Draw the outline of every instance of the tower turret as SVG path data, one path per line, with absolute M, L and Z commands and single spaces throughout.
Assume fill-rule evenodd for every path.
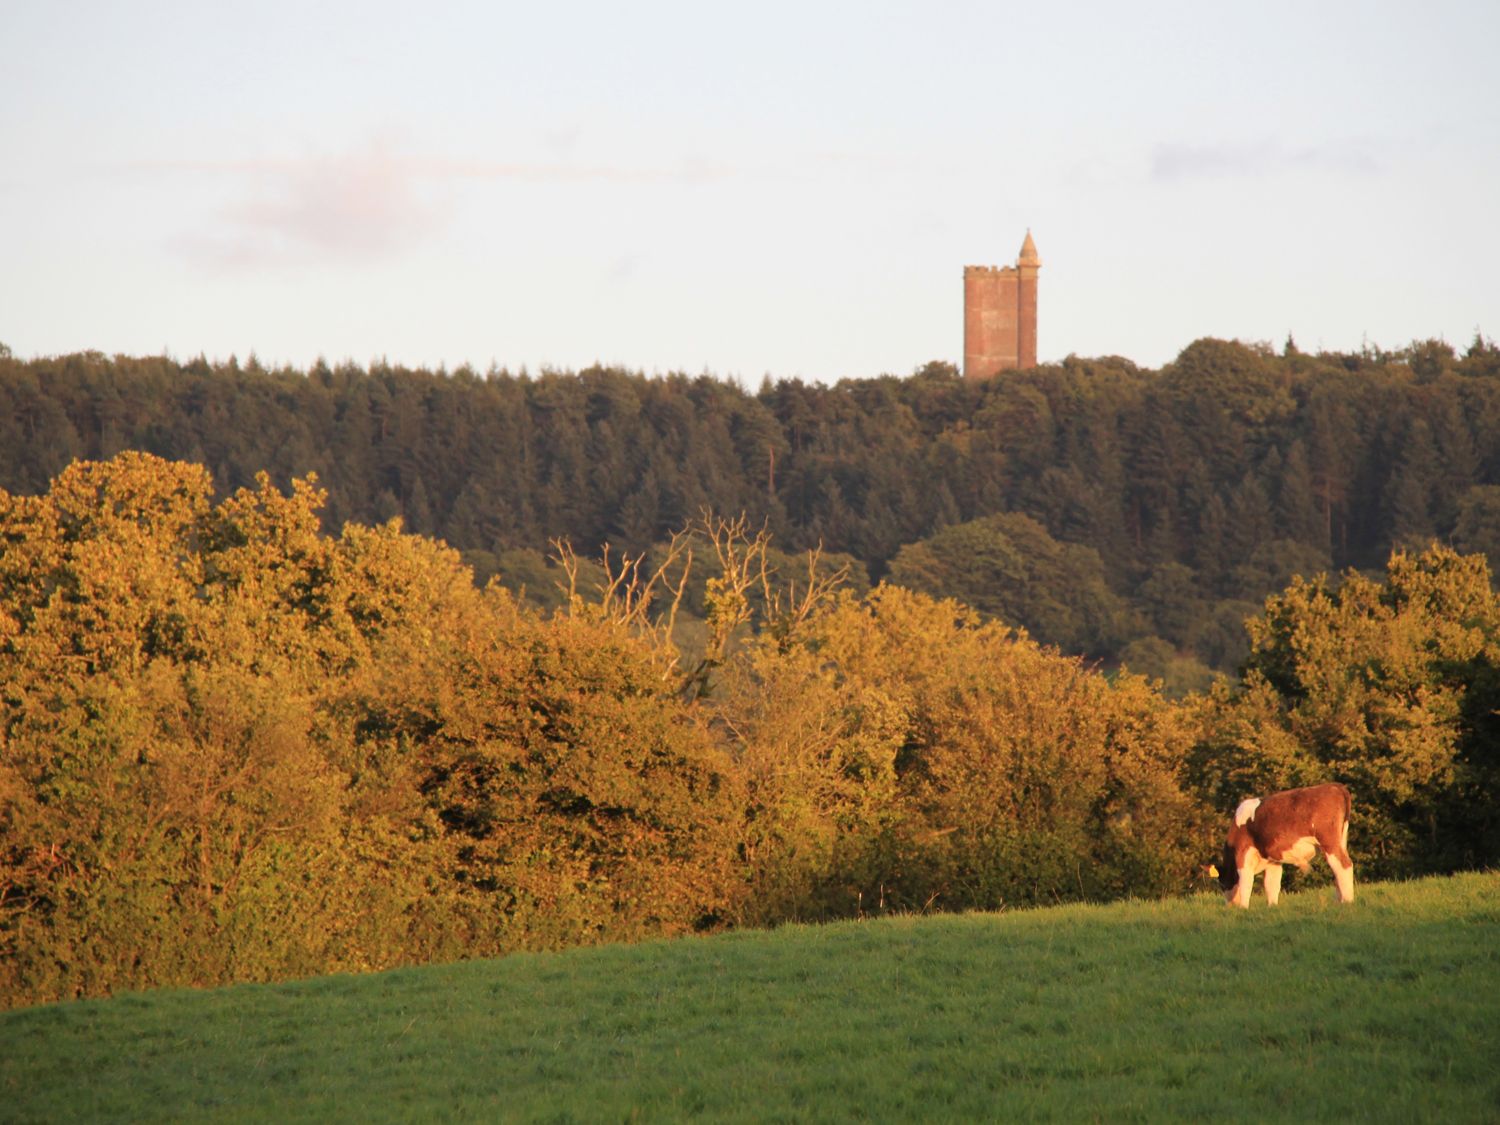
M 1017 356 L 1016 367 L 1023 369 L 1034 368 L 1037 363 L 1037 291 L 1038 273 L 1041 261 L 1028 227 L 1017 262 L 1018 283 Z
M 1028 227 L 1018 258 L 1017 267 L 1025 266 L 1040 267 L 1042 263 L 1037 251 L 1031 232 Z

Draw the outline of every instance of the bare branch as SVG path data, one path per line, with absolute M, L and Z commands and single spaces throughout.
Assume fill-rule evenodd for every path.
M 800 590 L 794 578 L 788 585 L 785 592 L 768 590 L 766 605 L 767 630 L 783 649 L 789 645 L 795 635 L 819 607 L 829 602 L 846 583 L 849 572 L 848 563 L 829 573 L 820 573 L 823 549 L 821 542 L 817 547 L 808 551 L 806 556 L 807 582 Z
M 566 595 L 567 602 L 571 614 L 578 602 L 577 582 L 578 578 L 578 558 L 569 541 L 563 538 L 549 540 L 559 565 L 564 572 L 566 580 L 557 582 L 558 589 Z
M 748 518 L 743 514 L 733 519 L 724 519 L 704 509 L 698 525 L 714 551 L 721 573 L 706 583 L 707 637 L 704 654 L 697 664 L 683 679 L 681 690 L 686 699 L 700 698 L 708 693 L 712 671 L 724 663 L 736 632 L 751 620 L 752 610 L 748 593 L 758 585 L 764 590 L 769 584 L 767 553 L 770 536 L 764 525 L 752 535 Z
M 681 659 L 673 641 L 673 632 L 690 577 L 692 558 L 690 532 L 674 533 L 661 560 L 648 570 L 648 554 L 614 553 L 609 544 L 604 545 L 600 563 L 604 578 L 595 584 L 596 601 L 589 603 L 578 595 L 579 560 L 568 543 L 558 540 L 553 544 L 568 579 L 566 587 L 570 614 L 588 613 L 626 627 L 648 639 L 664 661 L 663 678 L 672 678 Z M 652 614 L 660 593 L 670 597 L 665 614 Z M 675 579 L 671 572 L 681 564 L 681 572 Z

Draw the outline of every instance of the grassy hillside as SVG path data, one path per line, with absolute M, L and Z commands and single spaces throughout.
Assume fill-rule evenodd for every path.
M 698 1116 L 734 1120 L 904 1119 L 1153 1120 L 1157 1119 L 1487 1121 L 1500 1115 L 1500 873 L 1362 887 L 1353 907 L 1338 908 L 1325 888 L 1285 897 L 1280 908 L 1231 912 L 1217 897 L 984 915 L 892 919 L 562 953 L 279 985 L 130 995 L 0 1014 L 0 1118 L 23 1120 L 136 1119 L 385 1119 L 656 1120 Z

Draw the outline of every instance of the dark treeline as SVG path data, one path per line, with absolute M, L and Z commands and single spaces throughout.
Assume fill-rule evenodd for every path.
M 23 361 L 0 357 L 0 488 L 38 495 L 68 463 L 135 449 L 206 465 L 220 493 L 250 485 L 259 470 L 282 482 L 314 471 L 328 494 L 325 525 L 377 524 L 399 514 L 410 531 L 442 538 L 460 550 L 481 579 L 562 536 L 584 553 L 657 544 L 705 510 L 744 513 L 786 550 L 822 546 L 858 558 L 872 578 L 887 577 L 932 594 L 952 594 L 1064 648 L 1166 674 L 1172 659 L 1230 670 L 1245 656 L 1242 619 L 1294 575 L 1380 567 L 1391 549 L 1441 539 L 1500 560 L 1500 348 L 1479 336 L 1462 355 L 1434 340 L 1389 353 L 1315 354 L 1199 339 L 1159 372 L 1117 358 L 1075 359 L 971 386 L 948 365 L 934 362 L 911 375 L 822 385 L 768 380 L 756 393 L 711 377 L 652 377 L 599 367 L 576 373 L 436 372 L 383 365 L 267 369 L 260 365 L 80 354 Z

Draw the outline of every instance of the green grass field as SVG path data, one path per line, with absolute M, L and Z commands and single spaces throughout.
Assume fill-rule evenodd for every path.
M 11 1120 L 603 1120 L 1157 1120 L 1500 1121 L 1500 873 L 1360 887 L 1356 904 L 1338 908 L 1325 888 L 1287 896 L 1274 911 L 1259 899 L 1248 914 L 1227 909 L 1218 897 L 985 915 L 903 918 L 599 949 L 275 985 L 137 994 L 0 1013 L 0 1119 Z

